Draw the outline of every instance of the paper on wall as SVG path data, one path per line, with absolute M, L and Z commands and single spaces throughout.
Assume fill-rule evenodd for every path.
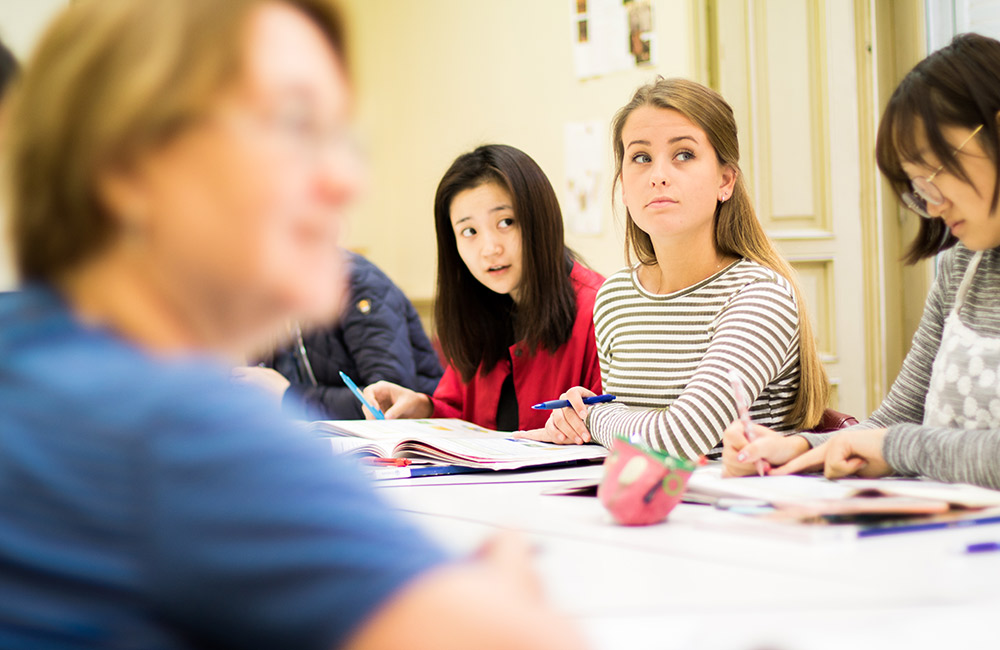
M 594 235 L 602 233 L 602 185 L 604 181 L 605 146 L 607 126 L 600 120 L 565 123 L 565 182 L 562 206 L 567 229 L 574 234 Z

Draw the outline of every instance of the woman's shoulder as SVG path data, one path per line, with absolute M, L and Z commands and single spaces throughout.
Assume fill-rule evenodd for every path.
M 625 267 L 608 276 L 601 286 L 598 292 L 597 297 L 598 302 L 623 296 L 625 294 L 638 294 L 635 284 L 634 275 L 637 267 Z
M 955 245 L 939 254 L 936 261 L 935 268 L 934 290 L 938 293 L 944 309 L 949 309 L 956 299 L 959 286 L 970 264 L 977 253 L 969 249 L 959 242 Z M 973 286 L 995 285 L 1000 275 L 1000 252 L 996 249 L 991 249 L 983 252 L 975 275 L 972 281 Z
M 6 314 L 0 321 L 0 350 L 4 350 L 4 370 L 17 379 L 12 390 L 3 391 L 0 398 L 39 405 L 31 417 L 59 419 L 65 418 L 69 426 L 84 428 L 91 426 L 124 434 L 131 431 L 138 435 L 148 433 L 150 426 L 185 422 L 197 427 L 199 420 L 216 419 L 222 414 L 235 415 L 244 409 L 251 417 L 262 410 L 262 395 L 251 395 L 230 383 L 226 364 L 200 355 L 163 359 L 121 338 L 112 332 L 79 323 L 65 304 L 52 292 L 32 290 L 5 297 L 0 311 Z
M 596 293 L 605 281 L 605 277 L 596 271 L 588 267 L 577 261 L 573 265 L 571 270 L 570 277 L 578 294 L 583 290 L 588 290 Z
M 576 297 L 577 309 L 578 314 L 586 313 L 589 315 L 592 311 L 600 288 L 605 280 L 604 276 L 578 262 L 574 262 L 570 275 Z
M 977 255 L 977 251 L 970 250 L 960 242 L 939 254 L 937 268 L 939 273 L 950 279 L 955 278 L 960 279 L 970 264 L 973 258 Z M 995 276 L 1000 274 L 1000 248 L 994 248 L 983 251 L 974 282 L 979 283 L 987 279 L 991 282 L 995 282 Z
M 742 290 L 751 289 L 778 290 L 782 293 L 794 299 L 794 290 L 789 280 L 775 270 L 749 259 L 744 258 L 733 265 L 731 269 L 720 278 L 723 282 L 729 283 L 732 287 L 734 293 Z

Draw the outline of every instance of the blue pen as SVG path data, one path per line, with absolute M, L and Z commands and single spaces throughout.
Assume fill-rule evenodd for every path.
M 966 545 L 964 552 L 970 554 L 1000 551 L 1000 543 L 996 542 L 981 542 L 977 543 L 973 543 Z
M 567 400 L 553 400 L 533 405 L 531 408 L 539 410 L 552 410 L 562 408 L 570 407 L 571 403 Z M 616 399 L 616 396 L 607 394 L 593 396 L 583 398 L 583 403 L 588 405 L 593 404 L 610 402 Z
M 384 420 L 385 417 L 381 410 L 373 406 L 367 401 L 358 387 L 344 372 L 340 371 L 339 374 L 345 384 L 354 395 L 374 416 L 377 420 Z

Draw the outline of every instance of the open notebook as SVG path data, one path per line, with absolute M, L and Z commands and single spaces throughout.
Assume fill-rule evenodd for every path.
M 444 464 L 495 470 L 504 470 L 603 460 L 608 451 L 597 445 L 562 445 L 509 438 L 511 434 L 487 429 L 459 419 L 421 419 L 417 420 L 376 420 L 318 421 L 311 424 L 312 431 L 327 436 L 335 452 L 382 457 L 410 458 Z

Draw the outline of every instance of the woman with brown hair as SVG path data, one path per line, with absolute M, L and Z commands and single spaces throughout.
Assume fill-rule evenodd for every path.
M 439 183 L 434 204 L 438 258 L 438 287 L 435 309 L 436 330 L 448 365 L 434 395 L 425 395 L 384 381 L 370 385 L 364 393 L 382 407 L 387 418 L 458 417 L 492 429 L 511 431 L 543 427 L 548 413 L 530 408 L 577 384 L 600 392 L 600 371 L 593 337 L 593 301 L 604 277 L 582 265 L 564 244 L 562 216 L 555 192 L 541 168 L 526 153 L 507 145 L 485 145 L 456 158 Z
M 595 324 L 604 391 L 618 396 L 614 403 L 586 407 L 580 399 L 591 392 L 576 388 L 566 394 L 574 406 L 553 413 L 541 439 L 580 443 L 593 439 L 608 447 L 615 435 L 626 435 L 656 449 L 693 459 L 713 449 L 738 411 L 728 377 L 735 371 L 751 402 L 750 413 L 754 420 L 786 433 L 816 425 L 826 406 L 828 387 L 793 271 L 778 253 L 758 222 L 740 170 L 736 123 L 731 108 L 718 93 L 691 81 L 661 78 L 641 87 L 615 117 L 612 128 L 616 165 L 615 184 L 620 186 L 626 213 L 626 257 L 634 255 L 638 263 L 611 276 L 601 288 L 595 308 Z
M 455 562 L 379 500 L 355 469 L 322 449 L 257 390 L 231 384 L 224 359 L 259 342 L 287 319 L 330 317 L 340 305 L 344 275 L 337 243 L 344 209 L 359 191 L 359 158 L 346 137 L 351 105 L 340 20 L 325 0 L 82 0 L 71 3 L 48 29 L 11 98 L 6 160 L 14 239 L 23 290 L 0 295 L 0 513 L 0 637 L 5 647 L 264 648 L 576 648 L 580 640 L 541 603 L 522 549 L 502 542 L 466 562 Z

